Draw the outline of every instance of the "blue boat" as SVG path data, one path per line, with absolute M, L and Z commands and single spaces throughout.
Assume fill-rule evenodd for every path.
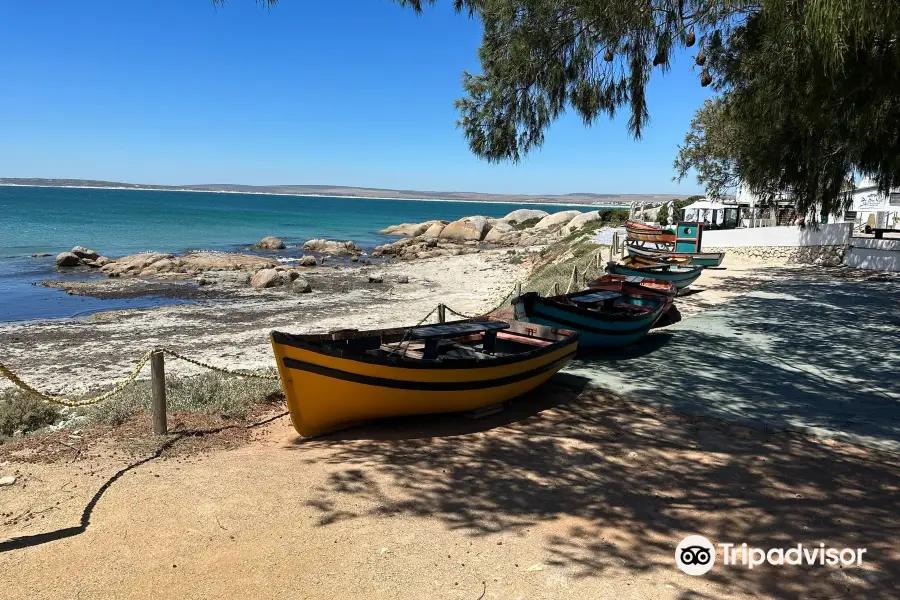
M 579 351 L 627 346 L 642 339 L 666 309 L 666 300 L 664 296 L 631 295 L 605 290 L 589 290 L 547 298 L 531 291 L 513 299 L 515 319 L 552 327 L 578 331 L 580 335 L 578 345 Z
M 678 290 L 686 288 L 699 278 L 704 267 L 685 264 L 665 263 L 656 263 L 635 257 L 627 257 L 621 262 L 609 262 L 607 266 L 607 272 L 620 275 L 645 277 L 668 281 L 672 282 Z

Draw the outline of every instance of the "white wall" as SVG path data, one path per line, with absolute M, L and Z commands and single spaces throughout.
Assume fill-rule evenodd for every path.
M 835 245 L 846 245 L 850 243 L 852 231 L 852 223 L 820 224 L 818 231 L 809 226 L 802 230 L 796 226 L 763 227 L 755 228 L 704 231 L 702 237 L 702 245 L 704 249 L 708 247 L 723 248 L 756 247 L 789 247 Z
M 851 246 L 844 259 L 844 265 L 856 268 L 900 272 L 900 240 L 864 238 L 853 238 Z

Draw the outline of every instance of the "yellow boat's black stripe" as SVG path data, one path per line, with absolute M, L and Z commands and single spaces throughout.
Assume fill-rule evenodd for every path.
M 574 350 L 560 359 L 518 374 L 496 378 L 472 381 L 452 382 L 432 382 L 395 379 L 352 373 L 286 357 L 283 361 L 285 367 L 309 372 L 337 379 L 361 384 L 387 388 L 426 391 L 462 391 L 498 387 L 523 381 L 552 370 L 560 368 L 566 364 L 574 355 Z

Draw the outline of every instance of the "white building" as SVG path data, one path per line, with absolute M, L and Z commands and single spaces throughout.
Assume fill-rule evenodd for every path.
M 881 193 L 874 182 L 868 178 L 864 178 L 853 193 L 853 202 L 848 214 L 844 216 L 846 220 L 853 220 L 858 228 L 862 228 L 868 225 L 872 228 L 886 229 L 891 228 L 900 228 L 900 190 L 893 190 L 888 194 Z

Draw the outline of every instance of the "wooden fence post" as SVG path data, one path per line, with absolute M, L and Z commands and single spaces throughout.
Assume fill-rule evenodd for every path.
M 517 297 L 521 297 L 522 293 L 522 286 L 521 282 L 517 282 L 516 289 L 516 295 Z
M 573 287 L 578 287 L 578 268 L 576 264 L 573 268 L 572 274 L 566 292 L 567 294 L 571 292 Z
M 438 319 L 439 323 L 445 323 L 446 321 L 446 309 L 444 304 L 440 303 L 438 306 Z
M 167 434 L 166 394 L 165 381 L 164 352 L 158 351 L 151 354 L 151 376 L 153 419 L 153 430 L 155 435 L 163 435 Z
M 555 282 L 553 288 L 553 292 L 554 296 L 556 296 L 560 295 L 560 286 L 558 282 Z

